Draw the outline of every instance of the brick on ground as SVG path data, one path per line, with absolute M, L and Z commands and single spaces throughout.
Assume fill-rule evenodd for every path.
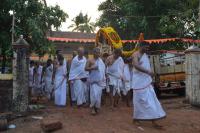
M 61 129 L 62 129 L 62 124 L 59 120 L 55 120 L 46 118 L 47 119 L 43 119 L 41 122 L 41 127 L 44 132 L 50 132 L 55 131 Z

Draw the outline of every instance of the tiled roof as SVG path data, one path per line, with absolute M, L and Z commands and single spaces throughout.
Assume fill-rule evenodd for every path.
M 75 38 L 77 39 L 73 38 L 67 38 L 53 37 L 48 37 L 48 40 L 55 42 L 68 42 L 66 43 L 70 42 L 74 42 L 87 43 L 95 43 L 95 39 L 79 39 Z
M 74 32 L 68 32 L 56 31 L 52 31 L 47 35 L 50 37 L 63 38 L 78 39 L 95 39 L 96 34 L 94 33 L 88 33 Z

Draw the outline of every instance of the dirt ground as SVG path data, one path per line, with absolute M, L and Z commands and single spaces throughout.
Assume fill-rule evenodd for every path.
M 142 122 L 142 126 L 138 126 L 132 123 L 132 107 L 126 107 L 124 103 L 120 103 L 120 106 L 112 111 L 108 105 L 103 105 L 101 111 L 99 115 L 95 116 L 90 115 L 90 108 L 81 108 L 66 106 L 68 107 L 62 108 L 56 107 L 51 104 L 47 105 L 46 109 L 43 109 L 38 111 L 32 112 L 29 116 L 11 121 L 10 124 L 16 124 L 16 128 L 6 131 L 6 133 L 41 133 L 42 131 L 40 127 L 41 120 L 36 120 L 31 117 L 34 116 L 41 116 L 45 119 L 49 119 L 49 118 L 61 121 L 63 124 L 63 128 L 55 133 L 200 133 L 200 108 L 192 107 L 188 104 L 183 103 L 184 98 L 178 97 L 164 97 L 160 100 L 164 108 L 167 113 L 167 117 L 159 122 L 165 127 L 162 130 L 153 128 L 150 122 Z

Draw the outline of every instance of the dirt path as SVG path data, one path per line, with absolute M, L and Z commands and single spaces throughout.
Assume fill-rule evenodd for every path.
M 40 111 L 41 112 L 36 112 L 37 116 L 43 116 L 45 119 L 48 118 L 59 120 L 63 123 L 63 128 L 55 133 L 200 133 L 200 109 L 192 107 L 189 105 L 182 102 L 184 98 L 174 98 L 170 99 L 165 99 L 161 100 L 162 103 L 167 113 L 167 118 L 159 122 L 164 125 L 164 129 L 162 130 L 153 129 L 150 122 L 143 122 L 141 128 L 132 123 L 132 108 L 127 108 L 122 102 L 120 107 L 113 111 L 107 106 L 103 106 L 101 111 L 99 115 L 95 116 L 91 116 L 89 108 L 81 108 L 79 109 L 75 107 L 58 108 L 51 105 L 47 107 L 48 108 Z M 5 133 L 41 133 L 40 120 L 35 120 L 28 116 L 28 117 L 15 120 L 12 123 L 16 124 L 17 128 L 15 129 L 9 130 Z

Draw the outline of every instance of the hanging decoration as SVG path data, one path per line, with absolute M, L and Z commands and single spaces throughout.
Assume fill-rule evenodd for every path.
M 97 32 L 96 37 L 95 39 L 80 39 L 64 38 L 48 37 L 48 38 L 50 41 L 59 42 L 59 41 L 68 43 L 72 42 L 87 43 L 95 43 L 97 47 L 98 46 L 108 46 L 109 48 L 106 47 L 107 51 L 111 51 L 107 53 L 111 53 L 113 49 L 120 48 L 122 49 L 122 52 L 124 56 L 131 56 L 134 52 L 138 50 L 137 45 L 140 42 L 144 42 L 149 44 L 150 46 L 151 51 L 155 51 L 154 52 L 165 50 L 163 51 L 170 50 L 182 50 L 182 51 L 186 49 L 192 44 L 197 44 L 197 46 L 200 42 L 200 40 L 196 40 L 184 38 L 173 38 L 157 39 L 153 39 L 145 40 L 144 38 L 144 34 L 142 33 L 140 33 L 138 40 L 121 40 L 121 39 L 116 31 L 111 27 L 105 27 L 107 28 L 102 28 Z

